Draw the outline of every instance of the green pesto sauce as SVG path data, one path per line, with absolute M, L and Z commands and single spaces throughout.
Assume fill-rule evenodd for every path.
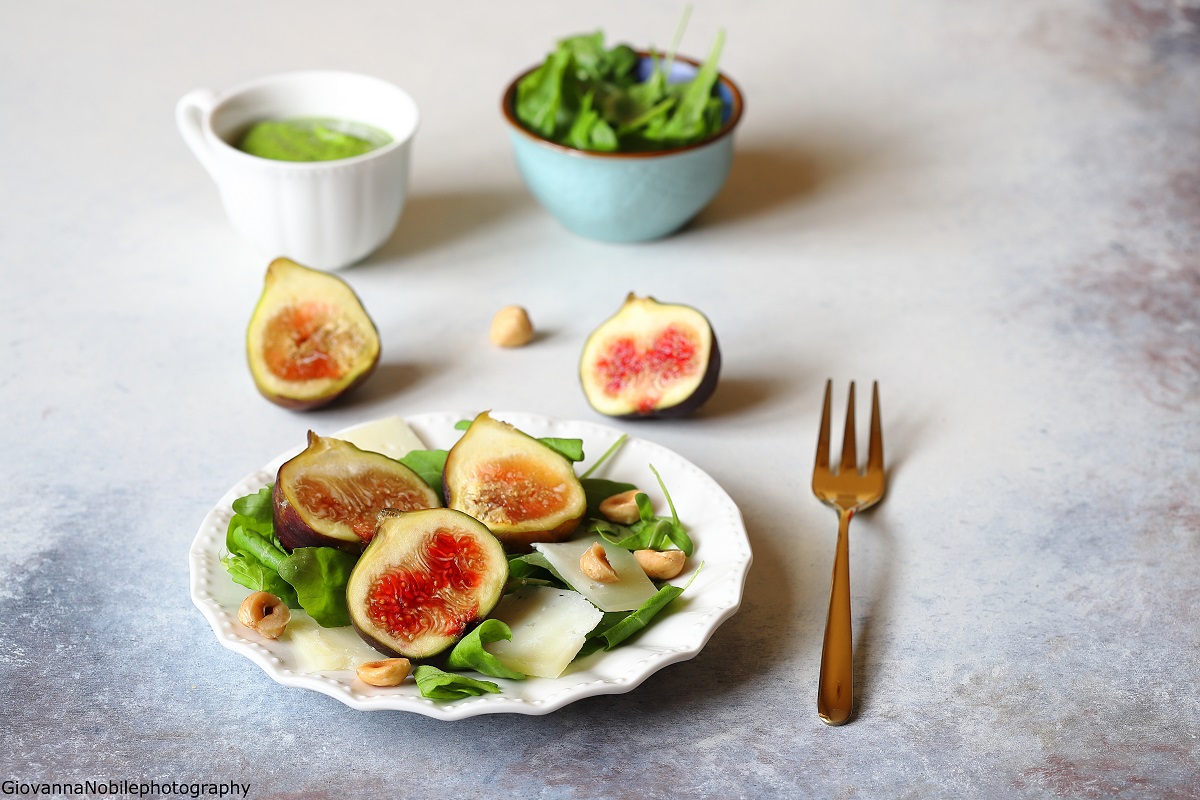
M 327 118 L 298 118 L 294 119 L 261 121 L 252 126 L 237 145 L 238 149 L 255 156 L 276 160 L 301 162 L 324 161 L 354 157 L 372 151 L 393 141 L 385 131 L 361 123 Z

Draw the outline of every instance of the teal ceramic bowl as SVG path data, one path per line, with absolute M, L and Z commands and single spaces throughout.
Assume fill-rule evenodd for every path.
M 501 108 L 508 122 L 517 165 L 524 181 L 539 203 L 567 228 L 582 237 L 609 242 L 637 242 L 660 238 L 676 231 L 707 206 L 726 182 L 733 159 L 733 133 L 743 114 L 744 101 L 740 90 L 726 75 L 719 76 L 718 91 L 723 103 L 723 127 L 709 139 L 689 146 L 665 150 L 631 153 L 587 152 L 548 141 L 524 128 L 514 113 L 516 86 L 528 71 L 512 81 L 504 95 Z M 673 83 L 690 79 L 699 67 L 696 61 L 676 56 L 668 79 Z M 638 67 L 647 75 L 653 64 L 645 54 Z

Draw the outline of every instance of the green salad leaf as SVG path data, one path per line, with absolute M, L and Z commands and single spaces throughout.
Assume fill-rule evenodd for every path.
M 487 619 L 465 636 L 455 645 L 447 659 L 446 666 L 451 670 L 472 670 L 492 677 L 522 680 L 526 678 L 525 674 L 507 667 L 494 655 L 485 649 L 484 645 L 495 641 L 512 639 L 512 632 L 508 625 L 498 619 Z
M 581 478 L 580 481 L 585 493 L 587 505 L 585 516 L 589 518 L 599 518 L 599 505 L 610 497 L 637 488 L 634 484 L 595 478 Z
M 278 572 L 252 557 L 241 554 L 230 554 L 221 559 L 234 582 L 255 591 L 264 591 L 276 595 L 290 607 L 295 608 L 300 606 L 294 588 L 279 576 Z
M 598 625 L 589 636 L 576 658 L 583 657 L 601 649 L 610 650 L 649 625 L 658 613 L 686 591 L 699 573 L 699 568 L 683 587 L 665 584 L 653 595 L 632 612 L 610 612 L 605 614 Z
M 637 493 L 634 498 L 639 512 L 639 521 L 630 526 L 620 525 L 601 518 L 589 519 L 585 532 L 598 534 L 611 543 L 628 550 L 640 550 L 645 549 L 662 550 L 672 546 L 676 547 L 690 557 L 694 551 L 694 544 L 679 519 L 671 497 L 660 475 L 653 465 L 649 465 L 667 501 L 671 514 L 669 518 L 655 515 L 649 496 L 642 492 Z M 611 487 L 599 487 L 601 492 Z M 589 510 L 591 507 L 591 499 L 589 495 Z M 585 494 L 589 488 L 585 485 Z
M 420 665 L 413 672 L 414 679 L 422 696 L 436 700 L 452 701 L 488 693 L 499 693 L 499 686 L 492 682 L 473 679 L 466 676 L 447 672 L 430 665 Z
M 521 123 L 539 136 L 576 149 L 604 152 L 633 152 L 681 147 L 704 140 L 721 129 L 723 105 L 715 90 L 719 78 L 718 63 L 724 44 L 724 32 L 718 34 L 706 60 L 690 80 L 672 84 L 669 78 L 674 61 L 674 51 L 687 20 L 686 12 L 670 54 L 664 59 L 654 53 L 649 73 L 639 80 L 637 52 L 624 43 L 605 49 L 603 31 L 562 38 L 541 64 L 518 82 L 514 111 Z
M 235 514 L 246 517 L 261 525 L 271 525 L 273 530 L 273 484 L 269 484 L 256 492 L 236 499 L 231 503 Z
M 278 566 L 279 577 L 294 587 L 299 604 L 322 627 L 339 627 L 351 624 L 346 599 L 346 589 L 350 574 L 358 559 L 353 555 L 330 547 L 308 547 L 294 549 Z
M 442 476 L 448 454 L 447 450 L 414 450 L 410 451 L 398 460 L 411 469 L 437 492 L 440 498 L 443 494 Z
M 269 592 L 279 597 L 292 608 L 302 608 L 322 627 L 337 627 L 350 624 L 345 597 L 346 584 L 358 557 L 330 547 L 298 548 L 289 554 L 274 534 L 272 484 L 256 492 L 236 499 L 232 503 L 234 513 L 227 528 L 226 541 L 227 554 L 220 559 L 235 582 L 252 590 Z
M 509 578 L 505 587 L 505 593 L 509 593 L 523 586 L 532 585 L 566 589 L 571 588 L 562 577 L 551 565 L 542 553 L 533 550 L 533 552 L 509 557 Z
M 578 462 L 585 459 L 582 439 L 574 438 L 564 438 L 544 437 L 537 440 L 561 455 L 569 461 L 573 462 Z
M 227 553 L 221 560 L 235 583 L 256 591 L 266 591 L 279 597 L 292 608 L 300 606 L 294 588 L 277 574 L 279 565 L 288 555 L 274 534 L 272 484 L 257 492 L 234 500 L 232 506 L 235 513 L 228 524 L 225 542 Z
M 590 475 L 598 470 L 621 446 L 629 437 L 625 434 L 621 434 L 600 457 L 597 461 L 588 468 L 580 477 L 581 482 L 588 479 Z M 631 484 L 630 488 L 633 488 Z

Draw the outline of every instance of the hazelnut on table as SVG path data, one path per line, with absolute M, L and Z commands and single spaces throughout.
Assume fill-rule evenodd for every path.
M 492 321 L 489 336 L 492 343 L 501 347 L 519 347 L 528 344 L 534 337 L 534 330 L 527 312 L 523 307 L 516 305 L 509 305 L 497 312 Z

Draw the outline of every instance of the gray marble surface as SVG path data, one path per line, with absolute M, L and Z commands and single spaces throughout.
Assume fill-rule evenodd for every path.
M 516 174 L 498 107 L 500 88 L 563 34 L 603 26 L 612 38 L 666 45 L 681 4 L 619 0 L 605 5 L 363 2 L 336 11 L 318 3 L 6 3 L 0 6 L 0 462 L 0 778 L 28 783 L 92 779 L 250 782 L 252 798 L 403 797 L 1200 797 L 1199 603 L 1200 591 L 1200 9 L 1193 0 L 699 2 L 682 49 L 702 53 L 720 26 L 729 35 L 723 64 L 749 98 L 730 182 L 714 204 L 681 234 L 648 245 L 612 247 L 572 237 L 532 201 Z M 220 647 L 188 596 L 187 549 L 203 516 L 230 486 L 317 427 L 329 431 L 386 414 L 491 407 L 594 420 L 573 376 L 583 338 L 632 289 L 705 309 L 727 356 L 719 392 L 697 418 L 627 427 L 679 452 L 713 475 L 742 507 L 755 555 L 741 610 L 695 659 L 664 669 L 630 694 L 585 699 L 544 717 L 502 715 L 446 723 L 406 713 L 357 713 L 325 695 L 277 686 L 249 661 Z M 386 77 L 409 89 L 422 109 L 410 203 L 395 235 L 376 255 L 343 272 L 372 312 L 385 341 L 382 369 L 345 403 L 306 416 L 281 410 L 257 396 L 244 363 L 242 336 L 267 263 L 227 225 L 213 186 L 175 132 L 172 106 L 185 91 L 300 67 L 346 68 Z M 815 684 L 837 521 L 807 490 L 823 382 L 832 376 L 843 399 L 848 381 L 881 381 L 891 483 L 886 501 L 851 527 L 859 705 L 852 725 L 827 729 L 815 716 Z M 508 302 L 526 305 L 543 335 L 528 349 L 499 352 L 485 340 L 491 313 Z

